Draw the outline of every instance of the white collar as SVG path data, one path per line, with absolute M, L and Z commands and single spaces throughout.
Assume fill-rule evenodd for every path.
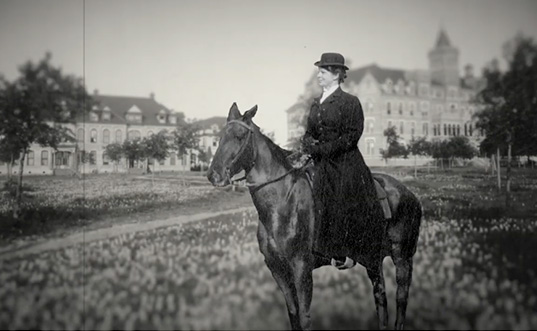
M 322 96 L 320 100 L 321 103 L 328 97 L 333 93 L 339 88 L 339 84 L 336 84 L 327 89 L 323 90 L 323 92 Z

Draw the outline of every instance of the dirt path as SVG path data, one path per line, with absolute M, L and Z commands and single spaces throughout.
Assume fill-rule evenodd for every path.
M 185 224 L 210 219 L 222 215 L 237 213 L 244 211 L 255 210 L 253 206 L 248 207 L 243 207 L 220 211 L 200 213 L 192 215 L 185 215 L 159 220 L 155 220 L 151 222 L 141 223 L 120 224 L 108 228 L 104 228 L 76 233 L 62 238 L 50 238 L 37 243 L 34 242 L 24 247 L 4 247 L 0 252 L 0 260 L 20 257 L 26 255 L 39 253 L 50 250 L 55 250 L 82 243 L 87 243 L 93 241 L 112 238 L 113 237 L 129 233 L 145 231 L 163 227 L 167 227 L 180 224 Z

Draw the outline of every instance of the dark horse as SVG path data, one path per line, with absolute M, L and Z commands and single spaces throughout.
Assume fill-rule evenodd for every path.
M 257 110 L 257 105 L 242 115 L 234 102 L 231 107 L 220 143 L 207 174 L 210 181 L 213 185 L 221 187 L 229 185 L 234 175 L 244 170 L 251 195 L 259 216 L 259 222 L 257 235 L 260 249 L 265 258 L 265 262 L 285 297 L 292 329 L 311 329 L 310 305 L 312 298 L 312 271 L 319 267 L 330 264 L 330 260 L 324 259 L 312 254 L 314 227 L 314 207 L 311 187 L 305 172 L 292 167 L 287 158 L 289 151 L 283 150 L 262 134 L 252 120 Z M 380 328 L 386 329 L 388 321 L 387 304 L 382 266 L 383 258 L 390 255 L 396 267 L 397 297 L 397 315 L 395 325 L 396 329 L 403 329 L 409 289 L 412 277 L 412 259 L 416 249 L 421 218 L 421 206 L 417 198 L 404 186 L 392 177 L 382 174 L 374 174 L 374 178 L 380 182 L 387 194 L 390 207 L 393 216 L 383 237 L 382 255 L 378 260 L 371 261 L 364 257 L 357 259 L 365 268 L 373 286 L 373 292 L 378 315 Z

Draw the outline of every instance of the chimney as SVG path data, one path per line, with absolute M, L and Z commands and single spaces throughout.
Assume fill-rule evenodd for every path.
M 96 96 L 99 94 L 99 90 L 98 89 L 94 89 L 93 94 L 94 92 L 95 97 Z
M 150 93 L 150 97 L 153 101 L 155 97 L 155 94 L 152 92 Z

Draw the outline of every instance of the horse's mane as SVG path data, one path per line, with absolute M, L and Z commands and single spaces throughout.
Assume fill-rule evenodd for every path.
M 288 158 L 288 156 L 292 154 L 293 152 L 289 150 L 282 148 L 276 144 L 268 137 L 262 133 L 258 126 L 254 124 L 255 127 L 257 128 L 260 135 L 266 143 L 272 155 L 276 160 L 287 168 L 291 168 L 292 166 Z

